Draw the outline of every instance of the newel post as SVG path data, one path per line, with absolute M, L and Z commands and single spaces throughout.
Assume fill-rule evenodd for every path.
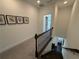
M 38 37 L 36 33 L 35 35 L 35 50 L 36 48 L 35 53 L 35 57 L 38 57 L 37 46 L 37 39 Z

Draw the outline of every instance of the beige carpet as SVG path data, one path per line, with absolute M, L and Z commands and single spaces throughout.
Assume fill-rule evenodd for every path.
M 35 44 L 34 39 L 30 39 L 25 42 L 19 45 L 17 45 L 17 46 L 12 48 L 7 51 L 6 51 L 1 54 L 0 55 L 0 59 L 35 59 L 35 55 L 34 57 L 35 53 L 34 51 L 35 49 Z

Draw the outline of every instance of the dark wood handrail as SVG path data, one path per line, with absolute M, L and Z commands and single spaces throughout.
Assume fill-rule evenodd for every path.
M 63 48 L 71 51 L 77 53 L 79 53 L 79 50 L 78 49 L 70 48 L 63 47 Z
M 35 36 L 36 39 L 49 31 L 53 29 L 53 27 L 51 28 L 45 32 L 42 33 L 37 35 L 36 33 Z

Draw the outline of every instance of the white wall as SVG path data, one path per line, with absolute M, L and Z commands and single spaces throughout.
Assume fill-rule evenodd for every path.
M 42 33 L 43 31 L 43 23 L 44 15 L 46 15 L 51 14 L 52 16 L 52 22 L 53 24 L 54 18 L 54 5 L 49 5 L 51 6 L 45 6 L 40 8 L 39 19 L 39 26 L 38 24 L 39 28 L 38 27 L 39 31 L 38 29 L 39 33 Z M 52 26 L 53 26 L 54 25 L 52 25 Z
M 28 16 L 29 18 L 30 23 L 28 24 L 23 24 L 9 25 L 0 25 L 0 52 L 2 52 L 20 43 L 24 41 L 33 37 L 36 32 L 37 34 L 37 26 L 38 12 L 37 8 L 36 8 L 30 4 L 29 5 L 26 1 L 25 3 L 21 2 L 18 0 L 0 0 L 0 14 L 10 15 L 21 16 Z
M 55 20 L 54 28 L 55 26 L 55 31 L 54 35 L 60 37 L 66 38 L 68 26 L 69 26 L 69 22 L 71 14 L 72 6 L 62 6 L 64 7 L 55 6 L 56 8 L 56 13 L 55 11 L 56 15 L 54 20 Z
M 79 49 L 79 0 L 75 0 L 75 1 L 72 12 L 70 23 L 69 25 L 67 38 L 69 42 L 69 47 Z
M 63 58 L 66 59 L 79 59 L 79 54 L 75 53 L 74 53 L 71 51 L 65 49 L 61 49 L 64 50 L 62 52 L 63 54 Z

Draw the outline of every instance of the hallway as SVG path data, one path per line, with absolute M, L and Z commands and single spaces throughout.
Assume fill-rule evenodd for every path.
M 51 27 L 50 24 L 48 27 L 50 26 L 50 28 L 53 27 L 53 31 L 51 32 L 52 34 L 53 40 L 55 39 L 55 41 L 53 41 L 52 40 L 49 44 L 43 53 L 43 54 L 51 50 L 51 46 L 52 42 L 55 42 L 57 40 L 57 37 L 61 37 L 65 39 L 66 42 L 65 43 L 64 47 L 67 48 L 75 49 L 75 51 L 79 52 L 79 0 L 0 0 L 0 59 L 36 59 L 35 56 L 35 39 L 33 38 L 36 33 L 38 34 L 42 33 L 44 29 L 43 30 L 43 25 L 48 25 L 46 24 L 51 23 Z M 71 52 L 71 51 L 64 49 L 62 49 L 62 51 L 64 59 L 79 59 L 79 54 Z M 45 24 L 43 24 L 44 18 L 45 15 L 51 15 L 51 22 L 45 21 Z M 46 16 L 45 19 L 47 20 L 50 19 Z M 47 28 L 47 27 L 48 26 L 44 27 Z

